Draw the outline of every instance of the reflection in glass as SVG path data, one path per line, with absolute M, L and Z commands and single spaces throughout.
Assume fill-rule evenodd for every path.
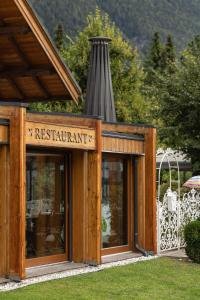
M 26 174 L 27 184 L 26 195 L 27 199 L 26 204 L 26 258 L 33 258 L 65 253 L 65 218 L 64 214 L 65 210 L 65 192 L 64 157 L 57 155 L 27 154 L 27 169 Z
M 125 159 L 114 156 L 105 155 L 103 159 L 102 168 L 102 248 L 116 247 L 128 244 L 128 238 L 127 205 L 127 160 Z

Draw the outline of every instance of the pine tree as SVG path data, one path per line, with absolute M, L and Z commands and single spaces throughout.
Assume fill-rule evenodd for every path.
M 156 32 L 153 37 L 151 46 L 145 63 L 146 71 L 152 73 L 150 72 L 156 71 L 160 72 L 167 71 L 172 71 L 172 67 L 176 59 L 175 47 L 173 41 L 172 36 L 168 34 L 167 39 L 165 45 L 161 43 L 160 38 L 160 36 L 158 32 Z M 155 79 L 154 77 L 153 80 Z
M 160 81 L 166 76 L 175 72 L 176 69 L 175 60 L 176 62 L 175 49 L 172 38 L 169 34 L 165 44 L 161 43 L 159 33 L 155 33 L 153 37 L 152 42 L 147 59 L 145 65 L 145 69 L 146 73 L 144 91 L 145 96 L 146 100 L 150 103 L 149 105 L 151 108 L 150 112 L 151 122 L 160 128 L 162 127 L 162 119 L 160 115 L 160 104 L 161 106 L 160 95 L 161 92 L 160 87 Z M 158 129 L 158 140 L 159 136 L 160 131 Z
M 175 48 L 172 37 L 173 36 L 169 35 L 168 34 L 167 39 L 165 46 L 163 48 L 161 58 L 162 56 L 161 62 L 162 60 L 161 67 L 161 71 L 165 71 L 171 73 L 175 72 L 174 71 L 174 65 L 176 58 Z
M 197 57 L 200 57 L 200 35 L 196 35 L 192 41 L 188 43 L 187 47 L 182 53 L 181 58 L 180 56 L 180 61 L 182 65 L 187 64 L 187 61 L 192 60 L 196 60 Z
M 176 58 L 175 49 L 175 48 L 172 37 L 173 36 L 169 35 L 167 37 L 167 41 L 165 46 L 165 50 L 167 58 L 168 63 L 174 63 Z
M 149 51 L 149 55 L 147 55 L 147 59 L 145 64 L 147 69 L 151 69 L 156 70 L 160 69 L 162 64 L 162 55 L 163 47 L 160 41 L 160 36 L 158 32 L 155 32 L 152 41 L 151 46 Z
M 160 116 L 162 119 L 163 128 L 162 129 L 162 139 L 166 145 L 182 151 L 190 157 L 192 161 L 193 171 L 200 175 L 200 137 L 199 133 L 200 123 L 200 88 L 199 84 L 200 80 L 200 40 L 197 36 L 183 52 L 182 56 L 181 63 L 175 64 L 175 70 L 173 73 L 165 72 L 164 76 L 160 77 L 159 91 L 160 111 Z
M 58 24 L 54 31 L 54 38 L 55 44 L 59 51 L 61 51 L 62 48 L 64 44 L 64 32 L 62 24 Z

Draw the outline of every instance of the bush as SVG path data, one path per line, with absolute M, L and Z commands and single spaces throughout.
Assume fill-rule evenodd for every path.
M 192 221 L 185 226 L 184 231 L 184 236 L 186 243 L 186 253 L 191 260 L 197 263 L 200 263 L 200 217 L 198 220 L 194 221 Z

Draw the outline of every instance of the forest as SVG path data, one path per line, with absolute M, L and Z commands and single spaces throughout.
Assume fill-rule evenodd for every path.
M 106 36 L 112 39 L 110 46 L 110 58 L 115 104 L 117 117 L 117 121 L 121 122 L 140 123 L 148 123 L 157 126 L 158 137 L 157 142 L 159 147 L 168 147 L 182 151 L 192 160 L 193 172 L 197 174 L 200 170 L 200 137 L 199 133 L 200 123 L 200 47 L 200 36 L 196 35 L 185 47 L 184 50 L 177 54 L 174 41 L 177 40 L 169 33 L 163 42 L 159 31 L 153 34 L 145 56 L 141 56 L 137 48 L 130 43 L 119 29 L 111 20 L 108 14 L 102 14 L 101 10 L 96 8 L 94 12 L 88 15 L 86 25 L 73 39 L 69 39 L 62 25 L 58 24 L 54 33 L 54 41 L 64 60 L 71 70 L 82 90 L 82 97 L 83 101 L 77 106 L 70 102 L 53 102 L 45 104 L 33 104 L 32 109 L 42 111 L 53 111 L 75 113 L 84 113 L 84 101 L 86 90 L 89 62 L 90 45 L 89 38 L 96 36 Z
M 58 23 L 61 23 L 66 33 L 72 38 L 81 30 L 83 29 L 86 24 L 87 15 L 95 10 L 96 6 L 98 6 L 102 12 L 108 13 L 110 18 L 122 32 L 123 36 L 127 38 L 141 50 L 145 52 L 148 46 L 154 32 L 160 32 L 161 40 L 164 40 L 168 34 L 172 34 L 174 36 L 175 44 L 178 50 L 182 50 L 191 39 L 192 37 L 200 32 L 200 1 L 194 0 L 136 0 L 72 0 L 29 0 L 41 18 L 43 22 L 52 36 L 55 28 Z

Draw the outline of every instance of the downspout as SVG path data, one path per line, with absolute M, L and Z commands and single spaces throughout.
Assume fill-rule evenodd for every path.
M 133 161 L 134 171 L 134 247 L 139 251 L 145 256 L 153 255 L 153 253 L 145 250 L 145 249 L 140 246 L 138 238 L 138 162 L 136 158 L 135 157 Z

